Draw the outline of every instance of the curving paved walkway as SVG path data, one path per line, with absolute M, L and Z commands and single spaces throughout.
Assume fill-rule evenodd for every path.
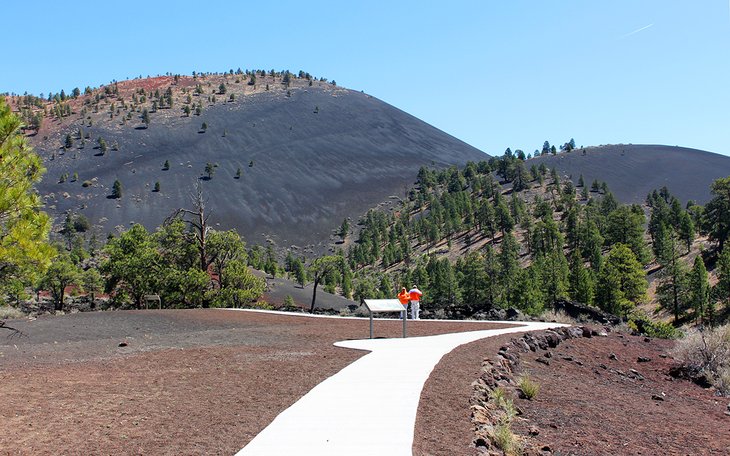
M 467 332 L 402 339 L 370 339 L 339 342 L 335 346 L 372 351 L 318 385 L 298 401 L 276 417 L 274 421 L 253 439 L 237 456 L 268 455 L 410 455 L 419 399 L 423 387 L 432 370 L 442 357 L 460 345 L 484 338 L 503 334 L 546 329 L 565 325 L 553 323 L 530 323 L 510 328 Z

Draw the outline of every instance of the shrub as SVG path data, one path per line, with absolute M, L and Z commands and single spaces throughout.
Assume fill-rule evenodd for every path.
M 544 321 L 551 322 L 573 325 L 578 325 L 579 321 L 573 318 L 562 310 L 548 309 L 541 314 L 539 318 Z
M 92 181 L 88 180 L 86 180 L 82 183 L 82 187 L 89 187 L 93 185 Z
M 693 330 L 683 339 L 679 341 L 672 354 L 676 359 L 680 361 L 683 369 L 691 378 L 698 378 L 703 377 L 719 390 L 720 394 L 730 395 L 730 323 L 720 327 L 707 330 Z
M 493 443 L 507 455 L 516 455 L 522 453 L 522 446 L 517 436 L 513 434 L 509 425 L 510 424 L 497 424 L 492 432 Z
M 497 408 L 501 409 L 505 414 L 500 418 L 500 422 L 505 423 L 510 423 L 517 414 L 517 412 L 512 399 L 503 388 L 499 387 L 493 390 L 490 395 L 490 399 L 493 401 Z
M 272 310 L 275 308 L 265 300 L 259 300 L 254 303 L 251 304 L 250 308 L 268 310 Z
M 525 375 L 520 378 L 518 382 L 518 386 L 522 393 L 526 399 L 531 400 L 536 397 L 538 393 L 540 388 L 539 384 L 531 379 L 529 375 Z
M 87 217 L 82 214 L 76 216 L 73 222 L 73 227 L 76 232 L 85 232 L 87 231 L 92 227 Z
M 669 323 L 658 321 L 653 321 L 644 313 L 635 309 L 628 316 L 628 327 L 634 332 L 651 337 L 666 339 L 673 339 L 681 336 L 681 332 Z
M 21 311 L 14 307 L 8 306 L 0 306 L 0 320 L 11 319 L 19 319 L 25 316 Z
M 298 309 L 292 296 L 290 295 L 286 295 L 283 302 L 283 306 L 284 310 L 298 310 Z

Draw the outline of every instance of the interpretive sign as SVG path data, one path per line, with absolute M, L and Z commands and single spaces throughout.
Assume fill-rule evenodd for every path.
M 405 306 L 397 299 L 365 299 L 364 302 L 369 311 L 370 321 L 370 338 L 373 339 L 373 312 L 395 312 L 402 313 L 403 321 L 403 338 L 406 338 L 406 323 Z

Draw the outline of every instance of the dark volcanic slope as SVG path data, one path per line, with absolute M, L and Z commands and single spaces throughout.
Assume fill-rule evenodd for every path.
M 70 208 L 85 215 L 95 224 L 102 224 L 108 232 L 116 226 L 139 222 L 150 228 L 157 226 L 177 207 L 191 207 L 189 197 L 196 179 L 201 181 L 213 213 L 211 220 L 223 229 L 234 227 L 250 241 L 260 244 L 267 233 L 282 246 L 293 244 L 304 245 L 325 240 L 346 216 L 356 217 L 391 195 L 403 195 L 404 187 L 413 183 L 420 165 L 443 166 L 488 158 L 482 152 L 407 114 L 368 95 L 332 86 L 316 87 L 292 88 L 290 98 L 282 91 L 260 93 L 238 98 L 235 102 L 206 105 L 201 116 L 182 117 L 179 107 L 153 114 L 149 129 L 120 126 L 118 122 L 96 122 L 92 128 L 83 127 L 93 135 L 83 150 L 75 148 L 51 160 L 52 149 L 43 143 L 37 147 L 45 159 L 48 172 L 39 189 L 46 199 L 50 212 L 58 216 Z M 110 145 L 117 140 L 121 148 L 101 156 L 92 147 L 100 135 Z M 124 197 L 118 200 L 108 199 L 114 179 L 119 179 L 124 187 Z M 206 162 L 219 164 L 211 181 L 202 179 Z M 77 182 L 58 183 L 59 175 L 75 173 L 80 177 Z M 94 187 L 82 188 L 82 181 L 96 179 Z M 160 181 L 161 193 L 152 192 L 155 181 Z M 162 171 L 164 160 L 170 160 L 171 170 Z M 233 178 L 239 166 L 243 173 L 240 179 Z M 61 133 L 76 132 L 80 123 Z M 202 122 L 207 123 L 207 131 L 201 132 Z M 136 117 L 129 124 L 141 125 Z
M 665 186 L 682 201 L 693 200 L 700 203 L 706 203 L 710 198 L 710 184 L 717 178 L 730 176 L 730 157 L 688 148 L 657 145 L 609 145 L 605 146 L 585 148 L 585 156 L 579 148 L 570 153 L 539 157 L 528 162 L 528 166 L 544 162 L 549 168 L 556 167 L 563 174 L 572 175 L 572 181 L 577 182 L 581 173 L 586 183 L 589 187 L 594 179 L 607 182 L 609 188 L 620 201 L 642 203 L 650 191 Z

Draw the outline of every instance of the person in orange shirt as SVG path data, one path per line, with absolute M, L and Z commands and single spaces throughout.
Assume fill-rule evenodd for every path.
M 404 307 L 402 312 L 401 313 L 401 318 L 405 319 L 407 314 L 407 307 L 409 303 L 410 299 L 410 294 L 406 289 L 405 287 L 401 287 L 403 288 L 397 296 L 400 302 Z
M 419 320 L 420 308 L 420 301 L 422 296 L 422 292 L 418 289 L 416 285 L 413 285 L 412 289 L 409 291 L 409 295 L 411 308 L 411 320 Z

